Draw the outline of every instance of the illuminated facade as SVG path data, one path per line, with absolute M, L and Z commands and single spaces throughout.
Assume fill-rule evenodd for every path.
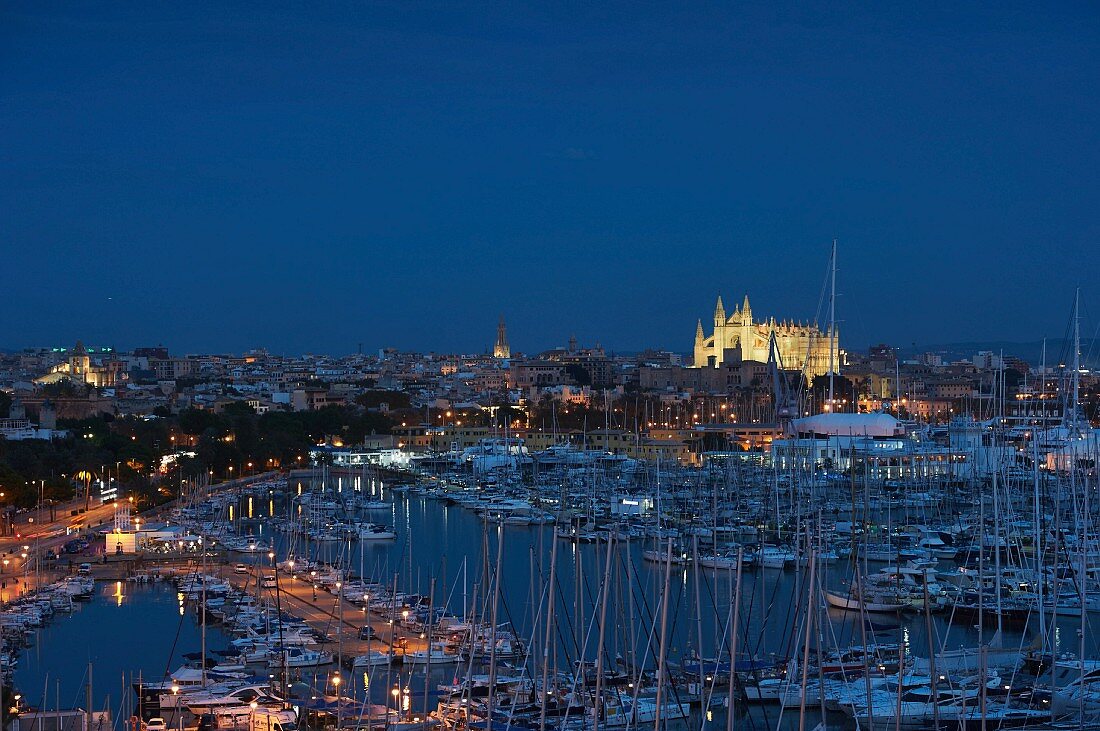
M 493 351 L 493 357 L 499 359 L 506 359 L 510 358 L 510 347 L 507 340 L 506 327 L 503 315 L 500 318 L 497 330 L 497 336 Z
M 122 379 L 122 362 L 113 357 L 99 357 L 95 362 L 82 342 L 78 341 L 66 359 L 53 368 L 49 374 L 35 379 L 38 384 L 54 383 L 63 380 L 69 380 L 99 388 L 112 387 Z
M 716 367 L 724 363 L 752 361 L 762 363 L 768 363 L 771 338 L 774 334 L 779 359 L 783 369 L 803 371 L 808 378 L 830 372 L 830 358 L 834 370 L 840 362 L 839 337 L 835 328 L 829 333 L 823 332 L 815 325 L 784 321 L 778 322 L 774 317 L 764 322 L 754 322 L 747 294 L 742 305 L 727 317 L 721 297 L 718 298 L 714 314 L 714 330 L 709 337 L 705 335 L 701 319 L 697 325 L 694 346 L 694 367 Z

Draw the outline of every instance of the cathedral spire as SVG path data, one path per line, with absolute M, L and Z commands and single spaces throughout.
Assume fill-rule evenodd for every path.
M 493 352 L 494 357 L 500 359 L 506 359 L 510 358 L 510 347 L 507 340 L 506 327 L 503 315 L 501 314 L 497 330 L 497 337 Z
M 748 296 L 746 292 L 741 310 L 743 316 L 746 321 L 751 324 L 752 320 L 751 312 L 751 308 Z
M 705 337 L 701 319 L 697 320 L 697 328 L 695 338 L 696 343 L 702 343 Z
M 726 314 L 721 295 L 718 295 L 714 316 L 716 324 L 724 324 L 726 319 Z

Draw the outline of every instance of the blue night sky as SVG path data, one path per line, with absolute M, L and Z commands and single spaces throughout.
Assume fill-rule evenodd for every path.
M 1100 5 L 923 3 L 891 9 L 882 4 L 524 3 L 47 3 L 6 1 L 0 14 L 0 236 L 5 271 L 0 346 L 95 344 L 128 347 L 164 343 L 176 352 L 268 348 L 277 352 L 349 352 L 380 347 L 477 351 L 491 345 L 499 313 L 506 315 L 513 349 L 534 350 L 564 343 L 570 334 L 615 349 L 690 349 L 697 317 L 709 320 L 718 292 L 730 308 L 749 292 L 755 314 L 811 320 L 816 313 L 832 237 L 840 239 L 839 314 L 846 347 L 985 339 L 1028 340 L 1062 335 L 1078 283 L 1089 336 L 1100 315 L 1097 203 L 1100 198 Z

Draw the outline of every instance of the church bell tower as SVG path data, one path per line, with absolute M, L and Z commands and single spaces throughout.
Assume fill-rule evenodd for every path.
M 507 339 L 505 320 L 502 314 L 498 324 L 496 341 L 494 346 L 493 353 L 494 358 L 502 359 L 506 359 L 510 358 L 510 348 Z

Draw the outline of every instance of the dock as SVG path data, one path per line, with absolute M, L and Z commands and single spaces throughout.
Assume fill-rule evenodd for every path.
M 365 654 L 370 650 L 381 651 L 392 651 L 396 662 L 400 662 L 403 653 L 427 650 L 427 643 L 420 629 L 403 626 L 399 616 L 391 627 L 390 618 L 382 613 L 372 612 L 365 606 L 355 604 L 303 578 L 278 572 L 278 594 L 273 588 L 259 589 L 255 569 L 250 566 L 248 574 L 230 574 L 230 581 L 235 588 L 247 591 L 261 600 L 278 601 L 283 611 L 300 617 L 312 628 L 332 643 L 340 643 L 339 655 L 345 667 L 350 667 L 355 656 Z M 377 637 L 368 641 L 359 639 L 360 628 L 370 625 Z

